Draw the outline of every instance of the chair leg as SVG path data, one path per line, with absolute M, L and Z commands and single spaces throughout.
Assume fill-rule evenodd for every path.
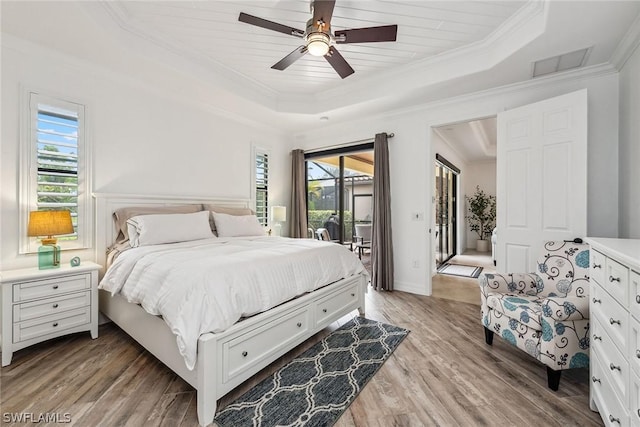
M 557 391 L 558 389 L 562 371 L 560 370 L 554 370 L 551 368 L 547 366 L 548 387 L 553 391 Z
M 484 329 L 485 335 L 485 340 L 486 344 L 491 345 L 493 340 L 494 332 L 485 327 Z

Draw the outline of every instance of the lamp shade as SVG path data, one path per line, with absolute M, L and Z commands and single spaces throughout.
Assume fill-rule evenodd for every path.
M 70 234 L 74 232 L 70 211 L 66 210 L 61 210 L 57 211 L 30 211 L 27 236 L 52 236 L 57 235 Z
M 273 206 L 271 209 L 271 215 L 272 221 L 277 222 L 285 222 L 286 220 L 286 207 L 284 206 Z

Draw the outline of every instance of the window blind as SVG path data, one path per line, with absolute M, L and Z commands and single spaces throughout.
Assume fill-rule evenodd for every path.
M 267 153 L 257 151 L 255 158 L 255 175 L 256 197 L 256 215 L 260 223 L 265 227 L 268 223 L 268 188 L 269 166 L 269 157 Z
M 61 240 L 77 240 L 78 212 L 78 138 L 79 120 L 77 112 L 70 111 L 38 103 L 37 108 L 36 130 L 32 133 L 36 136 L 37 190 L 37 197 L 36 204 L 38 210 L 70 210 L 74 229 L 73 235 L 61 236 Z

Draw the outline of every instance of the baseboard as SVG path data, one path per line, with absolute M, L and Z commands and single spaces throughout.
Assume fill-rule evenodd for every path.
M 408 282 L 399 281 L 395 280 L 394 283 L 394 290 L 415 294 L 422 295 L 428 295 L 425 288 L 423 284 Z

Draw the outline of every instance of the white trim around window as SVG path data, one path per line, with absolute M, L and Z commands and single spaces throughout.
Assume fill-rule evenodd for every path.
M 251 155 L 251 198 L 254 209 L 261 225 L 268 226 L 269 222 L 269 168 L 270 150 L 252 144 Z M 259 160 L 262 164 L 264 169 L 259 173 L 258 170 L 259 166 L 258 164 Z M 258 193 L 263 193 L 263 197 L 258 197 Z
M 51 185 L 43 186 L 42 179 L 47 173 L 42 169 L 52 169 L 49 175 L 57 175 L 56 168 L 68 170 L 76 168 L 75 160 L 77 159 L 77 173 L 71 183 L 54 183 L 53 187 L 58 188 L 62 195 L 71 194 L 71 201 L 68 196 L 59 204 L 61 209 L 68 206 L 73 212 L 75 233 L 66 237 L 60 236 L 58 243 L 62 250 L 91 248 L 92 244 L 93 213 L 91 195 L 91 145 L 87 136 L 87 107 L 81 103 L 45 95 L 37 90 L 21 89 L 20 117 L 21 117 L 19 186 L 19 254 L 36 253 L 40 244 L 36 237 L 27 237 L 29 212 L 38 209 L 56 208 L 56 190 L 51 191 Z M 42 148 L 43 143 L 54 147 L 54 153 Z M 40 195 L 38 182 L 39 174 L 41 181 Z

